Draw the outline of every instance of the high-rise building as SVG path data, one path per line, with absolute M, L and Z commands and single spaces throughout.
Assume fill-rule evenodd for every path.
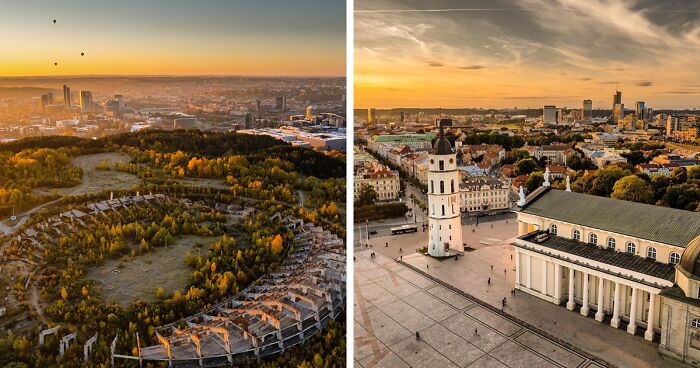
M 258 115 L 261 113 L 261 102 L 260 100 L 256 100 L 256 111 Z
M 645 113 L 646 113 L 645 109 L 645 105 L 644 101 L 637 101 L 635 105 L 635 114 L 638 119 L 645 119 Z
M 275 107 L 278 112 L 282 112 L 286 111 L 287 107 L 286 104 L 286 97 L 284 96 L 279 96 L 277 97 L 276 98 L 276 103 Z
M 71 94 L 69 86 L 64 84 L 63 87 L 63 93 L 64 107 L 67 109 L 71 108 Z
M 439 134 L 429 154 L 429 167 L 427 175 L 428 186 L 429 236 L 428 251 L 431 256 L 438 257 L 448 256 L 450 248 L 458 252 L 463 252 L 462 233 L 460 216 L 459 187 L 460 174 L 457 168 L 456 154 L 452 149 L 450 142 L 445 138 L 443 126 L 451 126 L 451 119 L 438 119 Z
M 47 106 L 52 105 L 53 103 L 53 95 L 52 93 L 48 93 L 43 95 L 42 95 L 39 101 L 39 105 L 38 107 L 41 112 L 46 112 L 47 110 Z
M 92 93 L 89 91 L 85 91 L 81 90 L 80 93 L 80 102 L 81 112 L 85 113 L 88 112 L 92 112 L 94 107 Z
M 592 100 L 588 99 L 584 100 L 583 99 L 582 108 L 582 119 L 585 120 L 590 120 L 592 117 Z
M 367 119 L 368 124 L 375 124 L 378 122 L 377 119 L 377 115 L 376 108 L 369 108 L 368 111 L 368 121 Z
M 620 120 L 624 119 L 624 104 L 618 103 L 613 108 L 612 113 L 613 123 L 618 123 Z
M 556 124 L 558 123 L 556 106 L 552 105 L 545 105 L 543 111 L 543 122 L 546 124 Z
M 621 91 L 617 91 L 616 89 L 616 92 L 614 96 L 613 97 L 613 103 L 612 105 L 614 109 L 615 105 L 623 103 L 621 101 Z

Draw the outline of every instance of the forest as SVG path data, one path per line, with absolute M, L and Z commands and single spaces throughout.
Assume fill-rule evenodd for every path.
M 37 366 L 82 367 L 82 346 L 74 346 L 57 362 L 58 341 L 51 339 L 39 349 L 36 337 L 40 328 L 60 324 L 62 333 L 77 332 L 79 341 L 86 341 L 96 330 L 101 332 L 88 366 L 106 366 L 110 355 L 109 344 L 114 335 L 119 334 L 118 350 L 125 352 L 136 346 L 136 333 L 140 336 L 142 345 L 156 344 L 154 327 L 179 320 L 238 292 L 265 274 L 274 271 L 292 244 L 292 233 L 269 220 L 272 214 L 279 212 L 313 222 L 344 238 L 345 228 L 337 203 L 345 203 L 345 164 L 342 159 L 306 149 L 293 147 L 268 137 L 180 130 L 171 132 L 149 131 L 111 136 L 95 140 L 60 137 L 31 138 L 0 145 L 0 163 L 14 166 L 0 174 L 0 205 L 18 205 L 33 200 L 35 204 L 58 198 L 34 198 L 31 189 L 39 187 L 69 187 L 80 183 L 81 170 L 71 164 L 71 158 L 83 154 L 107 152 L 122 152 L 131 155 L 132 161 L 109 168 L 138 175 L 142 182 L 138 187 L 112 193 L 116 196 L 151 192 L 164 194 L 173 199 L 156 206 L 126 208 L 109 214 L 107 218 L 66 233 L 47 243 L 43 258 L 33 259 L 41 264 L 40 289 L 42 298 L 48 305 L 44 310 L 46 322 L 19 333 L 0 334 L 0 366 L 32 367 Z M 165 265 L 188 268 L 190 275 L 187 289 L 170 293 L 155 289 L 156 302 L 137 301 L 126 307 L 106 302 L 95 282 L 85 277 L 89 268 L 111 259 L 125 262 L 168 245 L 178 238 L 187 235 L 215 236 L 219 238 L 201 254 L 187 254 L 180 265 Z M 297 353 L 268 359 L 265 366 L 345 367 L 345 324 L 339 322 L 328 326 L 306 346 L 298 348 Z M 109 191 L 61 198 L 33 217 L 18 231 L 40 223 L 58 212 L 110 197 Z M 233 203 L 256 208 L 254 217 L 231 224 L 223 214 L 212 208 L 217 203 Z M 179 182 L 183 178 L 219 179 L 228 189 L 191 185 Z M 25 252 L 14 239 L 2 239 L 4 257 L 21 257 Z M 23 285 L 18 283 L 13 286 L 32 318 L 41 319 L 29 308 Z M 303 207 L 299 206 L 299 192 L 306 193 Z M 184 198 L 206 205 L 185 205 Z

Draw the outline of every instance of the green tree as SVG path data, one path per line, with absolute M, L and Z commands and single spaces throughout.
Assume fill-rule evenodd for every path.
M 517 175 L 527 175 L 531 173 L 537 169 L 537 162 L 532 158 L 521 159 L 521 160 L 517 161 L 514 168 Z
M 615 183 L 613 191 L 610 196 L 613 198 L 636 202 L 651 204 L 654 202 L 654 191 L 650 184 L 635 175 L 629 175 L 620 179 Z
M 544 178 L 543 173 L 539 172 L 532 172 L 528 178 L 525 183 L 527 192 L 530 193 L 535 190 L 540 186 L 541 186 L 544 181 Z
M 359 207 L 364 206 L 371 205 L 375 203 L 378 197 L 378 195 L 372 186 L 368 184 L 362 184 L 359 191 L 357 198 L 354 204 Z

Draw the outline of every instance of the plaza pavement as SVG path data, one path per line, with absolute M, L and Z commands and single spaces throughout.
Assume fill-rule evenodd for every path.
M 440 261 L 414 252 L 427 241 L 427 232 L 374 238 L 370 240 L 371 247 L 356 247 L 355 276 L 355 366 L 373 367 L 596 367 L 593 356 L 616 367 L 661 367 L 678 368 L 687 366 L 659 355 L 657 344 L 594 320 L 519 291 L 511 295 L 514 283 L 513 239 L 517 232 L 516 220 L 512 217 L 463 227 L 463 241 L 476 250 L 467 253 L 458 260 L 450 259 Z M 501 300 L 506 297 L 505 313 L 516 318 L 511 320 L 500 316 Z M 480 303 L 451 291 L 442 282 L 477 299 Z M 416 342 L 415 331 L 421 331 L 422 341 Z M 373 261 L 368 255 L 372 252 L 378 254 Z M 400 258 L 405 264 L 396 262 Z

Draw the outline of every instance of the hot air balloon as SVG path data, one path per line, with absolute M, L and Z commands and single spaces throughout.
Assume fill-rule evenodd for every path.
M 56 66 L 59 64 L 56 62 L 53 64 Z
M 56 22 L 55 18 L 53 21 L 54 25 Z
M 84 56 L 84 52 L 81 52 L 81 56 Z

